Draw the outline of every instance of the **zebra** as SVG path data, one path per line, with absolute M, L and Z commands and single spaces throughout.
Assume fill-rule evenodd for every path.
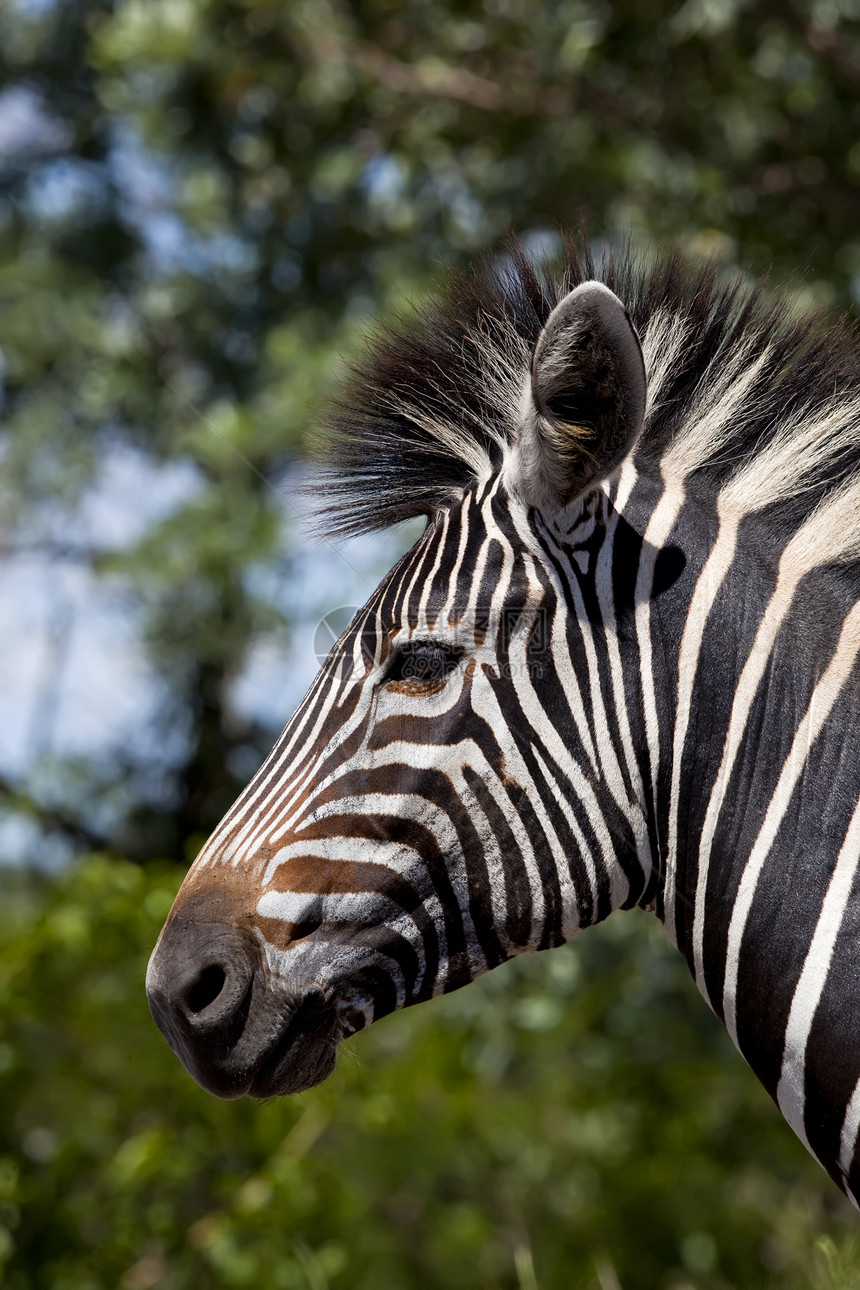
M 351 621 L 270 755 L 191 865 L 151 957 L 146 984 L 154 1019 L 195 1080 L 218 1097 L 286 1095 L 316 1085 L 333 1070 L 338 1042 L 388 1013 L 458 988 L 517 954 L 551 949 L 622 908 L 652 909 L 686 959 L 699 990 L 799 1138 L 855 1204 L 860 1196 L 860 740 L 857 722 L 860 637 L 860 382 L 856 342 L 847 323 L 828 324 L 714 262 L 691 263 L 677 249 L 643 258 L 624 248 L 596 251 L 581 237 L 568 239 L 556 265 L 530 257 L 519 244 L 451 275 L 435 298 L 376 334 L 325 424 L 324 517 L 331 534 L 356 534 L 422 516 L 426 528 Z

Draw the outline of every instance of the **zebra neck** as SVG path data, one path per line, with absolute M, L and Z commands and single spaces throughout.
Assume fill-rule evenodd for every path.
M 660 911 L 669 934 L 687 958 L 699 988 L 801 1139 L 837 1179 L 850 1167 L 860 1115 L 860 1011 L 855 984 L 860 966 L 860 735 L 857 718 L 860 628 L 856 591 L 834 571 L 814 567 L 814 548 L 804 563 L 796 541 L 780 544 L 758 520 L 705 519 L 699 506 L 686 529 L 681 514 L 671 537 L 684 550 L 684 576 L 657 604 L 651 638 L 678 642 L 670 675 L 671 702 L 661 717 L 660 751 L 668 760 L 660 775 L 658 814 L 666 880 Z

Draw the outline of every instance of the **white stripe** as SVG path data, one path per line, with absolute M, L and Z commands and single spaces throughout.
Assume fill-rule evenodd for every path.
M 436 554 L 435 559 L 425 583 L 419 603 L 417 628 L 417 632 L 429 632 L 430 628 L 427 616 L 427 603 L 435 585 L 436 579 L 445 547 L 450 518 L 450 511 L 446 508 L 442 514 L 440 531 L 436 539 Z
M 640 669 L 645 728 L 651 768 L 652 799 L 656 804 L 660 759 L 660 727 L 656 702 L 656 685 L 654 676 L 651 625 L 651 606 L 657 560 L 666 544 L 676 522 L 685 498 L 684 486 L 674 486 L 664 479 L 666 488 L 650 517 L 643 538 L 634 596 L 635 627 L 640 659 Z
M 700 839 L 696 889 L 694 901 L 693 954 L 695 980 L 702 995 L 711 1003 L 705 979 L 704 962 L 704 935 L 707 889 L 712 849 L 718 821 L 737 756 L 744 736 L 756 693 L 769 661 L 778 632 L 790 609 L 797 587 L 797 579 L 785 573 L 786 565 L 781 562 L 777 583 L 760 624 L 748 658 L 744 665 L 736 687 L 720 765 L 711 790 Z
M 823 902 L 817 925 L 794 993 L 786 1031 L 782 1068 L 777 1093 L 778 1106 L 798 1136 L 810 1150 L 804 1127 L 805 1097 L 805 1056 L 813 1019 L 826 983 L 835 944 L 843 920 L 860 859 L 860 801 L 853 815 Z
M 799 727 L 741 879 L 729 925 L 726 968 L 723 997 L 725 1025 L 734 1043 L 738 1047 L 736 1001 L 741 943 L 760 876 L 811 749 L 854 665 L 858 650 L 857 632 L 860 627 L 860 603 L 856 603 L 846 617 L 835 653 L 827 669 L 816 686 Z
M 370 849 L 367 854 L 360 857 L 359 863 L 370 863 L 383 866 L 396 872 L 412 885 L 416 887 L 415 878 L 422 878 L 421 887 L 428 891 L 431 885 L 420 854 L 407 844 L 380 839 L 357 839 L 352 835 L 333 833 L 321 838 L 304 838 L 300 835 L 269 860 L 261 885 L 265 887 L 274 882 L 283 865 L 296 859 L 311 858 L 334 863 L 351 863 L 356 857 L 346 855 L 344 850 L 358 840 Z
M 573 834 L 588 880 L 591 896 L 592 910 L 596 909 L 598 897 L 598 882 L 593 853 L 587 842 L 570 800 L 570 791 L 568 781 L 560 782 L 544 759 L 538 744 L 534 742 L 532 750 L 545 781 L 551 791 Z M 558 855 L 555 859 L 560 878 L 564 877 L 572 896 L 570 910 L 565 906 L 562 931 L 567 939 L 580 929 L 582 919 L 581 910 L 582 900 L 571 881 L 569 865 L 564 864 L 565 857 Z
M 652 854 L 645 813 L 644 791 L 639 760 L 634 750 L 628 715 L 628 705 L 625 691 L 623 667 L 616 628 L 613 578 L 614 544 L 619 520 L 638 477 L 632 462 L 626 461 L 621 469 L 615 507 L 610 515 L 597 561 L 595 579 L 598 601 L 601 609 L 616 719 L 618 724 L 622 748 L 635 801 L 627 803 L 627 815 L 635 841 L 638 862 L 646 881 L 652 869 Z
M 664 893 L 664 922 L 668 938 L 677 946 L 677 929 L 675 907 L 681 776 L 684 747 L 691 713 L 701 647 L 708 618 L 735 555 L 738 524 L 738 517 L 733 515 L 721 520 L 717 538 L 694 589 L 682 637 L 678 662 L 678 692 L 672 756 L 672 764 Z
M 846 1180 L 851 1169 L 856 1151 L 857 1139 L 860 1132 L 860 1080 L 859 1078 L 846 1109 L 841 1131 L 838 1163 L 841 1173 Z M 857 1198 L 849 1191 L 848 1193 L 854 1204 L 860 1208 Z
M 594 724 L 594 740 L 599 759 L 602 777 L 622 817 L 634 833 L 629 797 L 610 732 L 601 686 L 601 671 L 591 626 L 578 580 L 574 577 L 569 585 L 574 604 L 575 620 L 569 625 L 578 629 L 585 654 L 588 677 L 590 705 L 587 709 Z M 572 775 L 579 771 L 551 722 L 546 721 L 540 731 L 540 738 L 554 743 L 547 750 L 560 763 L 568 766 Z M 620 865 L 615 863 L 610 866 L 612 908 L 620 907 L 629 893 L 629 882 Z M 567 675 L 574 674 L 576 670 L 571 661 Z M 605 819 L 603 819 L 603 833 L 608 837 Z M 552 536 L 547 532 L 546 541 L 553 542 Z M 605 811 L 597 807 L 600 816 L 605 817 Z M 535 703 L 540 704 L 535 695 Z
M 554 591 L 556 599 L 556 607 L 551 626 L 551 647 L 553 663 L 558 677 L 564 681 L 560 687 L 567 702 L 569 716 L 584 747 L 592 769 L 596 774 L 598 770 L 598 757 L 592 733 L 587 720 L 587 712 L 579 682 L 578 671 L 573 665 L 570 654 L 569 621 L 567 609 L 566 592 L 568 588 L 563 586 L 553 565 L 548 562 L 540 565 L 540 570 Z M 537 563 L 530 550 L 526 549 L 522 552 L 523 562 L 529 577 L 529 582 L 542 589 L 537 570 Z M 517 529 L 524 542 L 531 536 L 522 517 L 517 515 L 515 521 Z M 555 549 L 559 558 L 563 558 L 561 550 L 556 545 Z

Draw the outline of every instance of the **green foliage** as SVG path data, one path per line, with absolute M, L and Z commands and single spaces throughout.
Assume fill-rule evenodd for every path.
M 142 861 L 154 854 L 184 859 L 242 787 L 234 767 L 261 760 L 275 729 L 236 718 L 230 688 L 262 634 L 283 644 L 289 625 L 266 614 L 248 587 L 247 570 L 277 566 L 286 540 L 281 484 L 286 466 L 305 451 L 312 410 L 332 387 L 362 321 L 429 285 L 442 259 L 457 261 L 499 242 L 511 228 L 538 240 L 585 217 L 592 236 L 673 237 L 756 270 L 769 267 L 813 299 L 848 303 L 858 276 L 860 22 L 855 1 L 690 0 L 670 6 L 654 1 L 376 0 L 352 6 L 337 0 L 119 0 L 72 0 L 35 4 L 12 0 L 0 10 L 0 74 L 3 120 L 26 119 L 0 159 L 0 308 L 3 388 L 0 508 L 4 549 L 31 551 L 84 568 L 133 607 L 164 694 L 153 737 L 175 751 L 155 775 L 114 747 L 82 767 L 43 748 L 42 773 L 14 786 L 13 804 L 52 831 L 113 845 Z M 194 462 L 196 486 L 165 527 L 120 552 L 79 540 L 79 502 L 103 476 L 112 453 L 131 445 L 151 468 Z
M 620 915 L 566 948 L 507 965 L 467 990 L 389 1019 L 351 1041 L 332 1080 L 301 1097 L 262 1104 L 217 1102 L 197 1088 L 179 1066 L 148 1017 L 142 986 L 146 960 L 181 874 L 96 857 L 56 881 L 6 876 L 0 896 L 0 991 L 5 1001 L 0 1038 L 0 1203 L 2 1284 L 10 1290 L 179 1290 L 267 1285 L 292 1290 L 414 1288 L 624 1287 L 628 1290 L 718 1290 L 741 1286 L 844 1290 L 858 1285 L 858 1241 L 851 1211 L 793 1137 L 696 994 L 682 961 L 647 914 Z

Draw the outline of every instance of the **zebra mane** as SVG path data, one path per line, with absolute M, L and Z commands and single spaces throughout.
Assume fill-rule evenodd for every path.
M 762 281 L 751 285 L 739 271 L 729 275 L 714 261 L 692 264 L 678 249 L 648 261 L 627 250 L 594 253 L 581 237 L 566 239 L 559 262 L 534 262 L 514 240 L 501 260 L 483 259 L 467 273 L 450 273 L 439 294 L 375 334 L 326 421 L 321 454 L 326 479 L 313 485 L 328 499 L 319 516 L 332 536 L 367 532 L 418 516 L 429 516 L 459 498 L 470 485 L 498 470 L 517 433 L 523 387 L 536 340 L 552 308 L 571 289 L 590 278 L 604 282 L 624 302 L 641 338 L 649 385 L 644 428 L 635 450 L 636 462 L 732 495 L 742 511 L 769 508 L 793 528 L 840 495 L 845 504 L 827 519 L 851 528 L 833 559 L 860 559 L 860 367 L 855 330 L 845 319 L 827 327 L 819 314 L 798 315 L 791 301 L 771 298 Z

